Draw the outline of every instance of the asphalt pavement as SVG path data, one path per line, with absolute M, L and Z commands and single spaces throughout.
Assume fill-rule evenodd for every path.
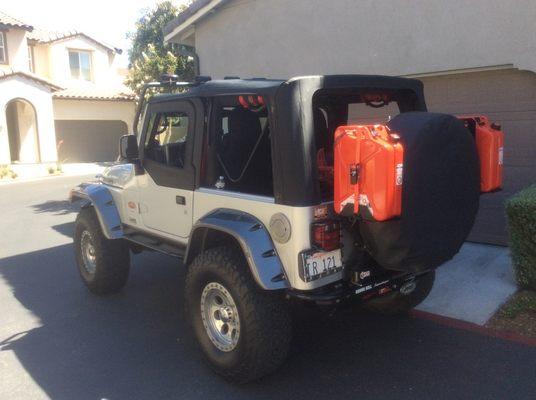
M 103 298 L 91 295 L 81 283 L 75 266 L 71 239 L 76 208 L 67 201 L 68 190 L 82 178 L 62 177 L 0 186 L 0 399 L 287 399 L 354 398 L 365 399 L 534 399 L 536 395 L 536 348 L 411 317 L 384 317 L 346 309 L 331 316 L 325 311 L 311 312 L 296 322 L 293 348 L 287 363 L 275 374 L 257 382 L 243 386 L 232 386 L 213 374 L 203 361 L 187 328 L 183 316 L 182 286 L 184 277 L 182 265 L 173 258 L 149 252 L 134 256 L 128 285 L 120 294 Z

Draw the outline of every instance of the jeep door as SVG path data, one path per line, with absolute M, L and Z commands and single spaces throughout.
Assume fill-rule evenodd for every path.
M 139 209 L 144 227 L 149 230 L 174 236 L 180 238 L 187 238 L 192 227 L 193 195 L 195 180 L 195 169 L 192 163 L 192 158 L 195 127 L 195 109 L 193 103 L 187 100 L 173 100 L 173 101 L 153 103 L 149 105 L 144 122 L 144 129 L 140 142 L 140 158 L 145 173 L 138 176 L 139 197 L 140 201 Z

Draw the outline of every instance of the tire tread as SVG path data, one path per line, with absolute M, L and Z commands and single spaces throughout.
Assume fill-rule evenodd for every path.
M 227 247 L 216 247 L 207 250 L 196 257 L 189 266 L 186 278 L 186 296 L 193 296 L 191 288 L 195 286 L 194 282 L 198 273 L 204 269 L 218 266 L 230 281 L 239 298 L 234 301 L 242 303 L 241 326 L 247 326 L 247 333 L 244 354 L 239 363 L 232 368 L 226 369 L 213 366 L 217 372 L 228 380 L 239 383 L 243 383 L 257 379 L 272 372 L 284 362 L 290 346 L 291 332 L 291 320 L 288 306 L 279 294 L 260 289 L 253 279 L 245 260 L 237 256 L 236 252 Z M 192 300 L 186 297 L 187 312 L 191 313 Z
M 91 292 L 100 295 L 105 295 L 119 292 L 125 285 L 128 278 L 130 266 L 130 255 L 127 243 L 121 239 L 110 240 L 105 237 L 100 226 L 97 216 L 92 206 L 81 210 L 77 217 L 75 224 L 75 232 L 74 236 L 76 259 L 81 277 L 88 288 Z M 90 233 L 93 240 L 97 257 L 97 268 L 94 276 L 91 279 L 84 270 L 82 258 L 80 252 L 80 240 L 82 232 L 87 229 Z

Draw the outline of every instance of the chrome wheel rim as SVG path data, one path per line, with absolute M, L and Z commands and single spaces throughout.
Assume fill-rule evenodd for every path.
M 206 285 L 201 295 L 201 312 L 203 324 L 206 332 L 212 343 L 220 350 L 224 352 L 232 351 L 236 346 L 238 342 L 240 334 L 240 322 L 237 307 L 232 297 L 227 289 L 219 283 L 211 282 Z
M 88 231 L 83 231 L 81 238 L 81 251 L 83 262 L 84 269 L 90 274 L 94 274 L 96 269 L 96 254 L 95 249 L 91 235 Z

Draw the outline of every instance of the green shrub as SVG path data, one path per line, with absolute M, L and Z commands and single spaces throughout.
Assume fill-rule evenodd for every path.
M 521 287 L 529 289 L 536 290 L 536 184 L 523 190 L 508 200 L 506 204 L 506 210 L 509 228 L 510 244 L 514 269 L 517 281 Z

